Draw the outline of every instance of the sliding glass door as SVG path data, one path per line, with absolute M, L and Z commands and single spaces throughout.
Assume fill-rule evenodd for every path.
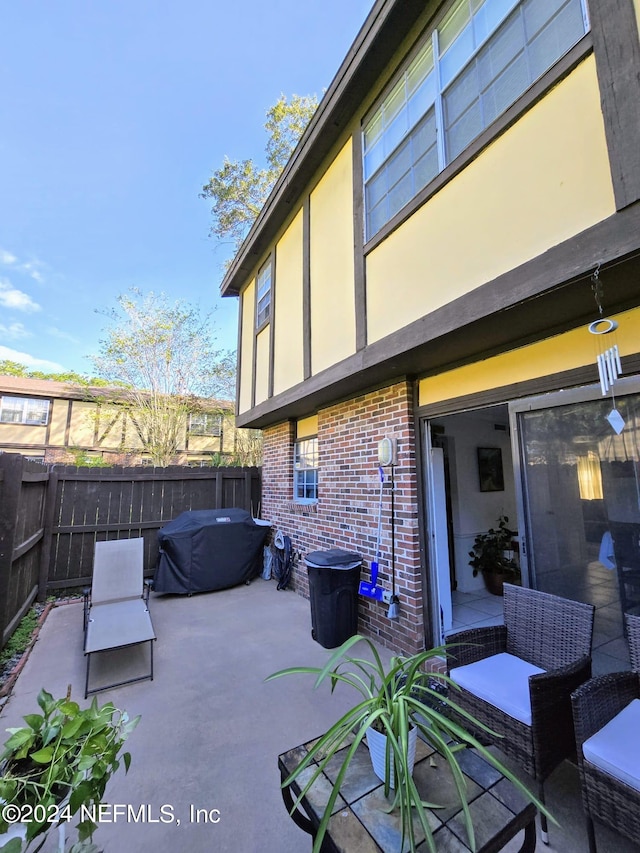
M 635 380 L 622 382 L 615 403 L 591 389 L 569 391 L 511 404 L 512 429 L 517 436 L 520 471 L 520 504 L 527 531 L 526 558 L 530 585 L 541 590 L 594 604 L 597 608 L 594 644 L 594 670 L 607 671 L 628 667 L 623 616 L 625 612 L 640 613 L 640 388 Z M 620 432 L 616 417 L 610 416 L 615 409 L 625 422 Z

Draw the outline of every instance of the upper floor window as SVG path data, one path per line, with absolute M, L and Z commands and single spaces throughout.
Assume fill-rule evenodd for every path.
M 365 188 L 366 239 L 370 239 L 423 188 L 575 44 L 589 30 L 585 0 L 458 0 L 411 58 L 392 87 L 367 120 L 363 129 L 363 164 Z
M 301 503 L 311 503 L 318 500 L 318 443 L 317 436 L 296 441 L 294 448 L 294 501 Z
M 0 400 L 0 422 L 31 425 L 46 425 L 48 422 L 50 400 L 35 399 L 10 396 L 3 396 Z
M 261 269 L 258 274 L 257 283 L 257 299 L 256 322 L 256 328 L 259 329 L 270 319 L 271 295 L 272 273 L 272 265 L 270 259 Z
M 222 415 L 218 413 L 209 413 L 199 412 L 197 413 L 191 413 L 189 417 L 189 432 L 194 435 L 210 436 L 219 437 L 222 431 Z

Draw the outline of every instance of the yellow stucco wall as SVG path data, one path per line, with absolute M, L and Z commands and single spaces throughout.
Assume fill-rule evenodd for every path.
M 5 444 L 12 444 L 23 443 L 26 445 L 44 444 L 46 440 L 46 427 L 31 425 L 8 423 L 0 423 L 0 445 Z
M 69 430 L 68 447 L 91 447 L 94 443 L 94 438 L 96 411 L 96 407 L 94 403 L 78 401 L 73 401 Z M 122 430 L 118 429 L 114 435 L 113 431 L 103 446 L 117 446 Z M 101 419 L 99 433 L 103 432 L 105 427 Z
M 314 415 L 303 419 L 299 419 L 296 424 L 296 436 L 298 439 L 316 435 L 318 431 L 318 416 Z
M 310 196 L 311 367 L 314 375 L 355 352 L 354 255 L 352 145 L 349 139 Z
M 123 446 L 128 450 L 135 448 L 142 449 L 142 444 L 138 434 L 128 415 L 120 408 L 114 404 L 102 403 L 99 408 L 93 403 L 83 403 L 75 401 L 73 407 L 72 419 L 70 427 L 69 442 L 69 447 L 93 447 L 103 450 L 120 450 Z M 97 444 L 94 445 L 94 437 L 97 429 Z M 123 424 L 125 431 L 123 443 Z
M 143 445 L 136 428 L 128 416 L 126 420 L 125 445 L 129 450 L 143 450 Z M 114 447 L 118 447 L 117 441 L 119 440 L 118 432 L 114 430 L 105 444 L 107 447 L 112 440 Z M 178 442 L 178 447 L 184 447 L 185 443 L 184 437 L 185 433 L 181 432 L 181 438 Z
M 256 338 L 256 364 L 255 403 L 258 404 L 268 398 L 269 368 L 269 348 L 270 328 L 268 324 Z
M 218 450 L 220 442 L 219 437 L 192 435 L 189 436 L 189 450 L 193 452 L 198 452 L 211 451 L 213 447 Z M 184 447 L 185 442 L 182 439 L 179 443 L 181 447 Z
M 437 402 L 533 379 L 593 363 L 601 350 L 617 343 L 621 357 L 640 352 L 640 309 L 634 309 L 614 316 L 620 327 L 609 335 L 595 336 L 584 326 L 566 333 L 463 367 L 421 380 L 419 384 L 419 405 L 424 406 Z
M 49 445 L 64 446 L 65 442 L 65 435 L 68 412 L 71 401 L 59 399 L 53 399 L 50 410 Z
M 223 426 L 223 443 L 222 450 L 225 452 L 233 452 L 235 448 L 235 415 L 228 415 L 224 417 Z
M 636 18 L 638 23 L 639 31 L 640 29 L 640 0 L 634 0 L 634 5 L 636 14 Z
M 274 394 L 277 394 L 304 380 L 303 360 L 303 214 L 300 210 L 276 246 L 276 268 L 274 324 Z
M 245 290 L 241 298 L 241 347 L 240 370 L 240 383 L 238 403 L 238 410 L 243 413 L 252 407 L 253 348 L 255 316 L 255 283 L 251 282 Z
M 615 207 L 594 60 L 592 55 L 409 219 L 368 255 L 366 264 L 368 343 L 375 341 L 519 265 L 614 213 Z

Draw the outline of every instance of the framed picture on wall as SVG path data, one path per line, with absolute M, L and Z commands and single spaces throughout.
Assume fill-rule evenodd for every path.
M 500 491 L 504 491 L 504 480 L 502 460 L 502 452 L 500 448 L 477 448 L 480 492 Z

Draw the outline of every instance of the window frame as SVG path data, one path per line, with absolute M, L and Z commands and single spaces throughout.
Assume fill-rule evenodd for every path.
M 51 400 L 40 398 L 24 397 L 20 395 L 9 395 L 0 395 L 0 424 L 27 426 L 46 426 L 50 423 Z M 5 420 L 3 416 L 5 401 L 22 402 L 22 414 L 20 420 Z M 42 410 L 40 418 L 36 420 L 32 418 L 28 418 L 29 410 L 34 404 Z M 11 410 L 17 411 L 17 406 Z
M 223 420 L 223 414 L 218 412 L 193 412 L 189 414 L 189 421 L 188 430 L 190 435 L 219 438 L 222 434 Z M 208 431 L 207 423 L 209 419 L 217 419 L 217 431 Z M 204 423 L 201 428 L 201 432 L 199 429 L 194 429 L 194 419 L 204 419 Z
M 364 253 L 372 249 L 464 167 L 488 144 L 509 126 L 550 88 L 578 64 L 592 49 L 591 25 L 586 0 L 578 0 L 584 28 L 584 34 L 540 75 L 529 83 L 522 93 L 490 121 L 455 155 L 448 159 L 445 136 L 444 100 L 446 95 L 510 18 L 523 7 L 526 0 L 511 0 L 509 8 L 493 31 L 478 42 L 459 68 L 442 85 L 439 79 L 439 67 L 442 59 L 438 50 L 438 36 L 443 24 L 451 17 L 456 5 L 463 4 L 466 0 L 456 0 L 447 4 L 430 22 L 363 118 L 360 127 L 362 154 L 361 161 L 363 196 Z M 430 113 L 434 114 L 438 163 L 436 174 L 417 190 L 413 189 L 411 198 L 390 215 L 373 232 L 369 233 L 370 213 L 367 202 L 367 191 L 374 178 L 382 174 L 403 147 L 411 143 L 413 134 Z M 401 135 L 390 152 L 382 159 L 366 178 L 365 157 L 370 150 L 366 146 L 365 134 L 374 119 L 379 118 L 386 102 L 402 81 L 406 81 L 409 70 L 423 52 L 428 52 L 431 46 L 433 53 L 433 69 L 436 91 L 434 100 Z M 412 179 L 417 160 L 411 162 L 408 174 Z M 408 109 L 408 99 L 405 98 L 403 109 Z M 388 186 L 384 198 L 388 198 L 390 191 Z
M 310 505 L 317 504 L 319 492 L 319 456 L 318 439 L 317 435 L 308 435 L 295 440 L 293 448 L 293 499 L 294 503 L 302 505 Z M 315 443 L 315 448 L 311 451 L 315 465 L 306 465 L 302 468 L 299 463 L 299 448 L 303 445 L 312 443 L 311 442 Z M 315 472 L 315 483 L 311 484 L 315 495 L 312 497 L 302 497 L 298 494 L 300 489 L 306 491 L 309 487 L 309 483 L 306 478 L 301 482 L 300 475 L 309 472 Z
M 270 323 L 272 311 L 271 312 L 273 289 L 273 258 L 271 255 L 259 269 L 256 278 L 255 315 L 255 330 L 257 334 Z M 261 283 L 261 279 L 268 271 L 268 284 Z M 261 302 L 264 303 L 261 310 Z M 261 287 L 264 289 L 261 294 Z

